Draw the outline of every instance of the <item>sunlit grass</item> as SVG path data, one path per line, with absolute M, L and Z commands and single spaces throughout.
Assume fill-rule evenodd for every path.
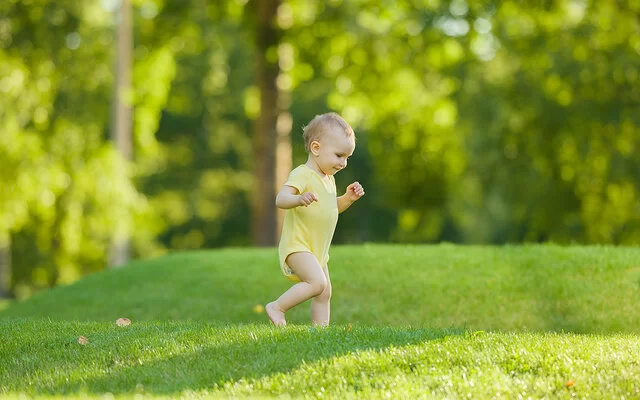
M 265 325 L 234 325 L 223 327 L 197 322 L 134 322 L 129 327 L 119 327 L 114 323 L 82 323 L 11 319 L 0 321 L 4 339 L 0 345 L 0 395 L 75 395 L 79 397 L 98 397 L 107 393 L 122 395 L 176 396 L 182 394 L 187 398 L 237 398 L 270 396 L 358 398 L 433 398 L 470 397 L 474 398 L 561 397 L 617 398 L 640 396 L 640 343 L 635 335 L 612 335 L 608 336 L 540 333 L 508 333 L 453 330 L 341 326 L 319 329 L 301 325 L 278 329 Z M 77 340 L 80 335 L 88 338 L 89 344 L 81 345 Z

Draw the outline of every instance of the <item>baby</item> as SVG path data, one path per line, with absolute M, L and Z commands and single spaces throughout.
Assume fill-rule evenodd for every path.
M 306 163 L 299 166 L 292 171 L 276 198 L 276 206 L 286 210 L 279 247 L 279 256 L 280 266 L 284 275 L 296 283 L 276 300 L 267 304 L 264 309 L 271 321 L 276 325 L 287 325 L 284 314 L 291 308 L 311 298 L 311 324 L 325 326 L 329 324 L 330 314 L 331 283 L 328 269 L 329 249 L 339 215 L 365 194 L 363 188 L 357 181 L 348 186 L 344 195 L 337 197 L 337 193 L 334 174 L 346 167 L 348 158 L 353 154 L 355 147 L 355 135 L 353 130 L 345 120 L 336 113 L 326 113 L 315 117 L 303 130 L 305 149 L 309 154 Z

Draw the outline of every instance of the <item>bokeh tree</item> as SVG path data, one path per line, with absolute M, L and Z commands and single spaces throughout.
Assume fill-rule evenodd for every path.
M 79 4 L 75 2 L 54 2 L 42 0 L 29 2 L 4 2 L 2 6 L 3 44 L 0 57 L 3 72 L 2 91 L 2 133 L 0 140 L 1 167 L 4 191 L 0 197 L 2 208 L 2 232 L 11 237 L 12 263 L 11 286 L 22 295 L 28 293 L 30 287 L 54 286 L 58 283 L 73 281 L 83 274 L 104 268 L 110 237 L 125 214 L 142 221 L 149 218 L 149 209 L 131 180 L 132 170 L 107 139 L 109 110 L 113 79 L 111 71 L 113 31 L 110 15 L 97 4 Z M 152 224 L 139 224 L 139 237 L 152 236 L 145 233 L 153 230 Z
M 462 16 L 473 27 L 469 49 L 478 62 L 465 70 L 469 77 L 455 97 L 460 109 L 460 123 L 467 149 L 468 167 L 449 205 L 463 240 L 472 242 L 541 241 L 632 244 L 638 242 L 640 216 L 637 172 L 640 168 L 640 158 L 635 150 L 640 142 L 640 112 L 639 57 L 640 30 L 639 7 L 635 2 L 606 1 L 523 3 L 509 1 L 492 4 L 474 5 Z

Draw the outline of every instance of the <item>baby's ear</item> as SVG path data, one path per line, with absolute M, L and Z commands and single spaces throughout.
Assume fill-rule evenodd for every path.
M 316 140 L 315 140 L 311 142 L 309 147 L 311 152 L 314 156 L 318 156 L 320 145 L 320 143 Z

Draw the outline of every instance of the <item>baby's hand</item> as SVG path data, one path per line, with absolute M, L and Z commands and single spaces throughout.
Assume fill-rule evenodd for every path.
M 306 207 L 315 201 L 318 201 L 318 199 L 315 194 L 314 194 L 310 192 L 306 192 L 300 195 L 299 196 L 299 204 L 300 206 L 304 206 Z
M 362 186 L 359 182 L 356 181 L 348 186 L 347 189 L 346 194 L 349 200 L 353 202 L 361 198 L 365 194 L 364 190 Z

